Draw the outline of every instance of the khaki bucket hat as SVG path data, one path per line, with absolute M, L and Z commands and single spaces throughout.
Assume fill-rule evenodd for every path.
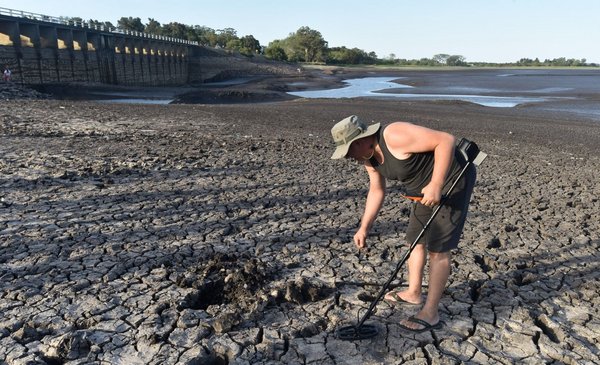
M 380 127 L 380 123 L 378 123 L 368 126 L 358 117 L 355 114 L 340 121 L 332 127 L 331 132 L 336 148 L 336 149 L 330 159 L 339 159 L 345 157 L 347 154 L 350 146 L 352 142 L 358 139 L 370 136 L 377 132 Z

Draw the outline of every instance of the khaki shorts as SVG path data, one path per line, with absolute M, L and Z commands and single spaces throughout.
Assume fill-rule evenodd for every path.
M 418 243 L 427 245 L 428 252 L 447 252 L 458 247 L 458 243 L 462 233 L 466 219 L 470 200 L 476 178 L 476 169 L 474 165 L 471 165 L 457 184 L 453 192 L 448 198 Z M 431 208 L 418 203 L 413 203 L 411 210 L 408 227 L 406 233 L 406 239 L 409 243 L 413 243 L 430 217 L 435 208 Z

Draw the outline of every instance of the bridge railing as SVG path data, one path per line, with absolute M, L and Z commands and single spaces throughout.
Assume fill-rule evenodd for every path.
M 176 38 L 135 31 L 125 30 L 114 27 L 108 27 L 102 24 L 96 24 L 84 21 L 77 21 L 64 17 L 57 17 L 34 13 L 0 7 L 0 15 L 10 16 L 11 17 L 28 19 L 52 23 L 57 24 L 90 29 L 94 30 L 127 35 L 144 38 L 160 40 L 191 45 L 199 45 L 197 42 Z

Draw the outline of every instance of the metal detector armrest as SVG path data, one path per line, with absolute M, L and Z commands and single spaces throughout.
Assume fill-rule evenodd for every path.
M 480 150 L 476 143 L 469 140 L 465 138 L 461 138 L 457 145 L 458 149 L 467 161 L 479 166 L 488 155 Z

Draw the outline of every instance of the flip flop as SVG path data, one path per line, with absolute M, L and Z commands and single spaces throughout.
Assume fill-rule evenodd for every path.
M 423 328 L 416 328 L 416 329 L 408 327 L 402 324 L 398 324 L 400 328 L 407 331 L 415 333 L 421 333 L 427 331 L 433 330 L 437 330 L 442 328 L 444 323 L 442 321 L 438 321 L 437 323 L 433 325 L 421 319 L 412 316 L 407 319 L 410 322 L 423 326 Z
M 384 298 L 384 300 L 395 305 L 406 305 L 417 306 L 422 304 L 420 303 L 415 303 L 409 302 L 405 300 L 398 295 L 398 292 L 391 292 L 387 294 L 393 298 L 393 299 Z

